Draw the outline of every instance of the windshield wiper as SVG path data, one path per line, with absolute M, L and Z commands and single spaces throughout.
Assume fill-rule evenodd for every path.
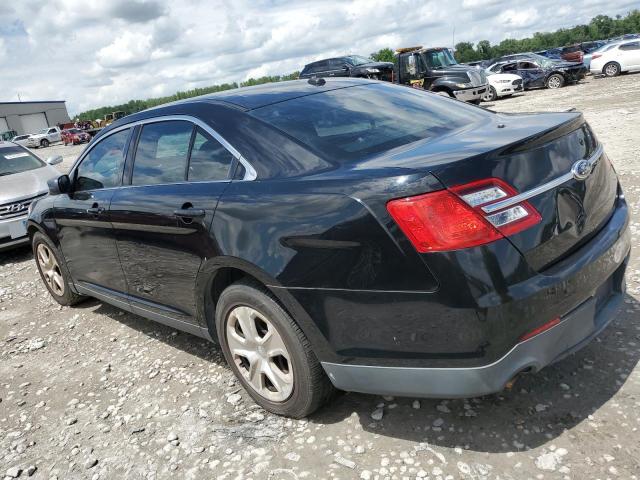
M 18 173 L 20 172 L 13 172 L 9 171 L 11 172 L 0 172 L 0 176 L 4 176 Z

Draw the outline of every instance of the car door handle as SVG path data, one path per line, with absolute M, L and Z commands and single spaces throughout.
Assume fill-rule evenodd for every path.
M 183 209 L 178 209 L 174 211 L 174 215 L 181 218 L 199 218 L 204 217 L 206 213 L 204 209 L 185 208 Z
M 106 210 L 102 207 L 92 207 L 87 209 L 87 213 L 93 215 L 97 216 L 103 213 Z

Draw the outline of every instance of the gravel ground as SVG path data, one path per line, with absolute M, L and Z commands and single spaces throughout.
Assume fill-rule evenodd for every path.
M 521 378 L 512 390 L 476 399 L 443 401 L 345 394 L 307 420 L 295 421 L 270 415 L 258 408 L 240 388 L 215 346 L 97 301 L 88 301 L 74 308 L 62 308 L 53 302 L 42 286 L 28 248 L 0 255 L 0 478 L 97 478 L 342 479 L 556 479 L 634 479 L 640 477 L 640 302 L 640 270 L 635 255 L 629 268 L 626 304 L 613 324 L 588 347 L 539 373 Z M 592 79 L 555 91 L 536 91 L 495 102 L 491 109 L 519 112 L 576 108 L 583 111 L 618 169 L 632 210 L 633 242 L 638 243 L 640 195 L 640 75 L 627 75 L 612 79 Z M 43 156 L 65 152 L 64 171 L 83 147 L 54 146 L 37 152 Z

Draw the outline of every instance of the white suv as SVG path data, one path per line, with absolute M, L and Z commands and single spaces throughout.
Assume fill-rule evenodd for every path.
M 636 71 L 640 70 L 640 39 L 634 39 L 620 42 L 613 45 L 606 45 L 592 54 L 590 66 L 591 73 L 595 75 L 603 74 L 609 77 L 618 76 L 621 72 Z
M 32 148 L 43 147 L 48 147 L 51 143 L 62 142 L 61 131 L 58 127 L 49 127 L 42 130 L 36 134 L 31 135 L 27 140 L 27 146 Z

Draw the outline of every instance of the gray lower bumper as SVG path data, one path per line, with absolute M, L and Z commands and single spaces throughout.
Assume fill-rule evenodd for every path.
M 612 293 L 596 313 L 597 297 L 592 297 L 566 315 L 558 325 L 514 347 L 504 356 L 492 364 L 470 368 L 416 368 L 365 366 L 330 363 L 321 363 L 335 387 L 343 390 L 374 394 L 439 398 L 472 397 L 498 392 L 517 374 L 527 369 L 537 371 L 584 346 L 604 329 L 614 317 L 622 302 L 623 292 Z
M 483 95 L 487 92 L 488 85 L 482 85 L 482 86 L 461 90 L 457 90 L 453 92 L 456 99 L 467 102 L 481 99 Z

